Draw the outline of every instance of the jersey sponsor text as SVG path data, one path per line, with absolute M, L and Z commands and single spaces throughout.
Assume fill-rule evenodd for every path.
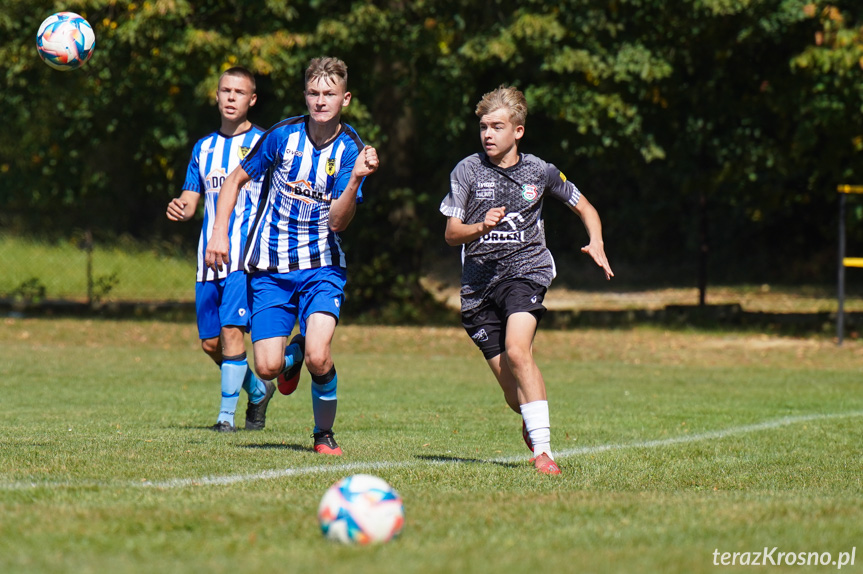
M 522 243 L 525 239 L 525 235 L 523 231 L 492 231 L 478 239 L 482 243 Z

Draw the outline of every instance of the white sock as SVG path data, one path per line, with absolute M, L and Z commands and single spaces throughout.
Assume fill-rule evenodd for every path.
M 521 405 L 520 408 L 524 421 L 534 448 L 534 456 L 536 457 L 545 452 L 553 461 L 550 445 L 550 425 L 548 403 L 545 399 L 541 401 L 535 401 Z

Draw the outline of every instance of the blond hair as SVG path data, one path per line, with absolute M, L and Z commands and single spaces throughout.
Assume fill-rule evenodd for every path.
M 510 115 L 510 119 L 515 126 L 520 125 L 524 127 L 528 110 L 526 99 L 523 93 L 516 88 L 511 86 L 501 85 L 496 89 L 484 95 L 477 105 L 475 113 L 480 118 L 499 109 L 507 109 Z
M 334 57 L 320 57 L 311 59 L 305 73 L 305 85 L 307 86 L 311 81 L 323 78 L 328 82 L 341 83 L 346 90 L 348 77 L 347 66 L 342 60 Z

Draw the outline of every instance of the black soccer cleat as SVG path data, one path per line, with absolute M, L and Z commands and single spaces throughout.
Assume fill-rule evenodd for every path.
M 264 397 L 260 402 L 256 404 L 249 401 L 246 411 L 245 430 L 250 430 L 255 431 L 264 429 L 268 404 L 275 391 L 275 385 L 270 381 L 264 381 L 266 388 L 266 392 Z
M 227 433 L 231 433 L 236 432 L 236 427 L 227 421 L 222 421 L 217 423 L 208 429 L 216 432 Z

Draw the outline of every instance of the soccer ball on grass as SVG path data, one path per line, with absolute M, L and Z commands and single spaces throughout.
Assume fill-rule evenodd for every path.
M 364 474 L 356 474 L 342 479 L 331 486 L 324 495 L 319 506 L 318 517 L 322 533 L 329 539 L 348 544 L 354 543 L 363 545 L 388 541 L 398 535 L 402 528 L 404 521 L 403 503 L 399 494 L 384 480 L 375 476 Z
M 48 66 L 61 71 L 67 71 L 79 68 L 89 60 L 93 53 L 95 46 L 95 35 L 91 26 L 84 18 L 74 12 L 60 12 L 51 15 L 43 21 L 38 30 L 36 38 L 37 44 L 37 51 L 40 57 Z

